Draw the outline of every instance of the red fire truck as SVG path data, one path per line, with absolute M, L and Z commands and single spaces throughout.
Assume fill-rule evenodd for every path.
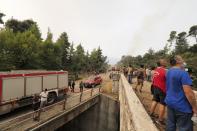
M 47 101 L 49 104 L 55 102 L 58 96 L 65 95 L 68 90 L 68 72 L 64 71 L 43 71 L 37 72 L 39 71 L 36 72 L 27 72 L 17 73 L 19 72 L 12 73 L 14 72 L 6 73 L 0 73 L 0 115 L 10 112 L 15 109 L 21 107 L 26 106 L 32 104 L 32 99 L 35 93 L 36 94 L 40 94 L 43 90 L 47 89 L 48 97 Z

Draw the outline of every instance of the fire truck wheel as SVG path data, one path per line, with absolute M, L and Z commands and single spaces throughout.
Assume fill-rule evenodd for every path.
M 54 92 L 52 92 L 48 94 L 47 104 L 48 102 L 48 104 L 52 104 L 56 101 L 57 97 L 56 93 Z

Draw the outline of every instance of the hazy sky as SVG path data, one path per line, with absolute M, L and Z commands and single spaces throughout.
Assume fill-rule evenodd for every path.
M 100 46 L 103 50 L 104 54 L 109 57 L 111 62 L 117 61 L 122 55 L 135 55 L 143 54 L 150 48 L 157 50 L 163 48 L 169 36 L 170 31 L 175 30 L 179 32 L 184 31 L 188 31 L 189 27 L 197 24 L 197 0 L 0 0 L 0 12 L 6 13 L 5 21 L 11 17 L 22 20 L 31 18 L 37 22 L 44 38 L 45 38 L 49 26 L 54 36 L 54 41 L 64 31 L 68 33 L 69 41 L 77 44 L 81 43 L 86 49 L 91 50 Z

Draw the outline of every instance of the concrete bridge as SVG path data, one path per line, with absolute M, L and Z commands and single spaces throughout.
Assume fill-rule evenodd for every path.
M 57 129 L 73 119 L 96 104 L 100 101 L 99 97 L 103 94 L 100 92 L 100 88 L 93 88 L 88 90 L 87 90 L 82 93 L 79 93 L 71 97 L 59 102 L 44 108 L 45 111 L 40 111 L 40 120 L 38 121 L 33 121 L 33 114 L 36 112 L 31 112 L 18 117 L 8 121 L 1 123 L 0 124 L 0 131 L 23 131 L 27 130 L 32 131 L 52 131 Z M 120 106 L 120 115 L 119 119 L 120 125 L 118 130 L 123 131 L 144 131 L 148 129 L 152 131 L 156 131 L 157 129 L 156 127 L 149 116 L 146 112 L 140 101 L 127 81 L 123 75 L 122 75 L 117 85 L 116 83 L 117 88 L 118 86 L 119 98 L 118 102 Z
M 104 117 L 109 117 L 99 121 L 101 122 L 96 121 L 93 125 L 101 123 L 108 124 L 107 128 L 112 129 L 110 130 L 115 131 L 114 127 L 115 127 L 120 131 L 158 131 L 158 130 L 139 99 L 126 79 L 122 74 L 119 81 L 114 81 L 115 90 L 118 92 L 118 100 L 113 100 L 113 98 L 108 97 L 108 99 L 104 98 L 106 96 L 102 94 L 100 88 L 94 88 L 87 90 L 82 93 L 75 94 L 74 96 L 70 97 L 52 105 L 48 106 L 43 109 L 46 111 L 40 111 L 40 121 L 33 121 L 33 114 L 36 112 L 32 112 L 2 123 L 0 123 L 0 131 L 51 131 L 56 130 L 86 111 L 95 105 L 97 105 L 101 101 L 105 101 L 100 108 L 103 110 L 105 110 L 101 108 L 106 108 L 109 115 L 99 117 L 96 119 L 101 119 Z M 116 120 L 112 120 L 111 118 L 113 114 L 112 112 L 119 112 L 118 115 L 120 117 L 115 117 Z M 97 125 L 94 127 L 98 129 L 102 129 L 103 125 Z M 86 123 L 88 127 L 90 125 L 94 122 L 91 122 L 91 118 L 88 118 L 91 124 Z M 93 113 L 96 114 L 100 112 L 100 109 Z M 118 126 L 117 126 L 115 121 L 118 121 Z M 110 101 L 116 101 L 115 104 Z M 117 108 L 117 104 L 118 106 L 118 111 Z M 104 120 L 107 119 L 107 122 Z
M 34 130 L 48 130 L 46 131 L 54 130 L 69 121 L 76 117 L 78 115 L 86 110 L 98 102 L 98 97 L 100 92 L 100 88 L 92 88 L 92 89 L 84 91 L 83 93 L 79 93 L 62 101 L 46 107 L 41 110 L 39 110 L 40 114 L 40 120 L 38 121 L 33 121 L 33 116 L 35 112 L 31 112 L 15 118 L 4 122 L 0 124 L 0 131 L 15 131 Z M 62 123 L 60 122 L 63 121 Z

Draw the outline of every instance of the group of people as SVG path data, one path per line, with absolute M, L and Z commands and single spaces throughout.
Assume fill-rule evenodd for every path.
M 74 81 L 70 81 L 69 80 L 68 85 L 71 90 L 71 92 L 74 92 L 75 86 L 75 81 L 73 80 Z M 80 92 L 83 92 L 84 84 L 82 80 L 79 84 Z
M 68 86 L 71 90 L 71 92 L 74 92 L 75 86 L 75 81 L 73 80 L 68 82 Z
M 193 123 L 191 119 L 193 115 L 197 115 L 197 106 L 196 102 L 195 95 L 192 89 L 192 80 L 189 74 L 185 69 L 185 65 L 184 61 L 181 56 L 173 56 L 170 60 L 170 67 L 168 70 L 166 69 L 167 65 L 167 63 L 165 59 L 160 59 L 157 64 L 157 66 L 154 70 L 152 82 L 151 91 L 153 95 L 152 104 L 150 109 L 150 113 L 151 117 L 154 117 L 154 112 L 156 108 L 157 104 L 159 104 L 159 123 L 164 124 L 166 124 L 166 130 L 169 131 L 176 131 L 177 129 L 180 131 L 193 131 Z M 164 122 L 164 118 L 165 112 L 166 106 L 167 108 L 167 119 L 166 123 Z
M 190 74 L 186 71 L 185 67 L 185 63 L 181 56 L 176 55 L 170 58 L 169 64 L 165 59 L 160 59 L 157 63 L 157 67 L 146 68 L 142 64 L 139 69 L 135 69 L 130 65 L 128 68 L 124 67 L 123 72 L 127 79 L 130 84 L 132 84 L 132 79 L 135 75 L 137 78 L 137 83 L 134 89 L 137 90 L 139 85 L 139 92 L 142 92 L 142 88 L 143 86 L 144 80 L 152 81 L 151 90 L 153 97 L 151 106 L 150 111 L 150 116 L 155 117 L 154 113 L 157 105 L 159 105 L 159 118 L 158 123 L 166 125 L 166 131 L 176 131 L 177 129 L 180 131 L 193 131 L 193 122 L 191 119 L 193 115 L 197 117 L 197 107 L 195 95 L 192 89 L 192 80 Z M 165 123 L 164 118 L 166 108 L 167 106 L 167 120 Z M 169 69 L 167 69 L 167 65 L 171 65 Z
M 40 93 L 40 95 L 36 94 L 35 94 L 33 98 L 33 102 L 32 106 L 34 111 L 35 111 L 34 116 L 33 115 L 34 120 L 38 120 L 39 118 L 39 114 L 38 109 L 41 109 L 46 106 L 47 102 L 48 95 L 47 90 L 46 88 L 45 90 Z M 75 81 L 73 80 L 74 81 L 70 81 L 69 80 L 68 85 L 71 90 L 71 92 L 74 92 L 75 86 Z M 83 92 L 84 84 L 82 80 L 79 84 L 80 92 Z
M 145 65 L 140 65 L 140 68 L 138 69 L 134 69 L 130 64 L 128 68 L 124 67 L 123 70 L 123 74 L 124 72 L 125 77 L 127 77 L 129 83 L 131 84 L 133 83 L 132 79 L 134 78 L 132 77 L 137 77 L 137 83 L 135 88 L 134 88 L 136 91 L 139 85 L 139 91 L 142 92 L 142 89 L 144 81 L 147 75 L 146 74 L 146 70 L 144 66 Z

